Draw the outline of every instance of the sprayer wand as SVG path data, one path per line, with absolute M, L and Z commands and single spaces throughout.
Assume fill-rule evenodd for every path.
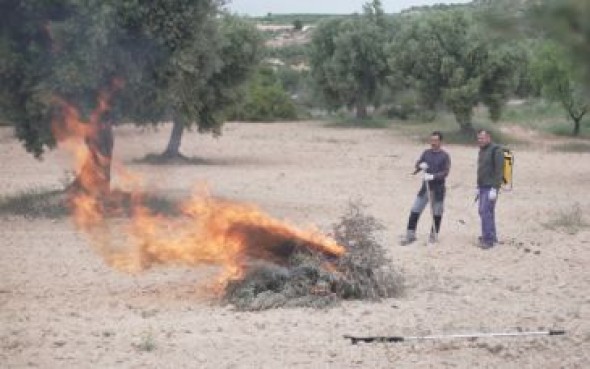
M 398 342 L 424 340 L 458 339 L 471 339 L 480 338 L 503 337 L 535 336 L 560 336 L 565 335 L 565 330 L 549 330 L 547 331 L 510 332 L 490 333 L 453 334 L 443 335 L 409 336 L 370 336 L 362 337 L 346 335 L 343 337 L 346 339 L 350 339 L 352 344 L 355 345 L 359 342 L 375 343 L 384 342 Z

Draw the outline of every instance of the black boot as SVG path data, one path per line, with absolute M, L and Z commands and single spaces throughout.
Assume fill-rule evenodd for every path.
M 433 216 L 434 220 L 434 229 L 431 229 L 431 231 L 429 237 L 429 242 L 432 243 L 436 243 L 438 240 L 438 235 L 439 233 L 442 216 Z
M 442 215 L 438 216 L 434 216 L 434 221 L 435 229 L 437 234 L 440 233 L 440 228 L 442 219 Z
M 403 246 L 407 245 L 415 241 L 416 239 L 416 229 L 418 221 L 420 214 L 418 213 L 411 212 L 409 217 L 407 231 L 405 238 L 402 239 L 401 244 Z

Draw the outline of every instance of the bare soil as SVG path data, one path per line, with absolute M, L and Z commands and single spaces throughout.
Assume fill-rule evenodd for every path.
M 440 242 L 426 247 L 425 241 L 431 221 L 425 212 L 419 224 L 419 240 L 409 248 L 397 245 L 404 228 L 421 179 L 409 174 L 424 145 L 398 135 L 394 129 L 328 128 L 317 122 L 264 124 L 228 123 L 220 140 L 190 132 L 184 138 L 182 152 L 192 160 L 186 165 L 149 165 L 137 160 L 164 150 L 170 127 L 147 131 L 125 126 L 116 129 L 115 158 L 142 175 L 150 190 L 177 199 L 188 197 L 194 186 L 205 181 L 214 195 L 255 204 L 273 216 L 304 227 L 313 224 L 328 232 L 344 212 L 350 200 L 362 199 L 369 213 L 386 225 L 378 240 L 386 246 L 392 263 L 403 273 L 406 283 L 405 297 L 377 302 L 353 301 L 325 310 L 301 308 L 238 313 L 230 306 L 222 306 L 208 287 L 212 270 L 169 266 L 134 275 L 124 274 L 107 266 L 69 219 L 31 219 L 13 216 L 0 216 L 0 333 L 0 366 L 4 368 L 519 368 L 590 368 L 590 228 L 584 227 L 575 232 L 545 227 L 557 214 L 579 207 L 589 223 L 590 154 L 557 153 L 544 149 L 544 145 L 516 148 L 515 189 L 501 194 L 496 212 L 501 245 L 488 251 L 475 247 L 480 225 L 474 201 L 477 146 L 446 146 L 453 160 Z M 35 161 L 13 137 L 9 128 L 0 128 L 1 158 L 0 195 L 11 195 L 34 188 L 60 189 L 72 166 L 64 152 L 49 152 L 43 161 Z M 566 336 L 423 341 L 352 345 L 342 335 L 408 335 L 527 331 L 565 328 Z

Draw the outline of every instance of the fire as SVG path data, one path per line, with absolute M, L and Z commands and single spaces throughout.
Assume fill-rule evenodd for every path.
M 77 110 L 71 105 L 62 100 L 57 100 L 62 109 L 62 119 L 54 123 L 54 133 L 59 145 L 71 151 L 76 159 L 76 186 L 69 192 L 73 219 L 77 227 L 88 234 L 93 244 L 109 265 L 122 271 L 137 272 L 148 269 L 156 265 L 186 265 L 190 266 L 213 265 L 222 267 L 221 282 L 241 277 L 252 260 L 263 260 L 281 264 L 296 250 L 310 250 L 331 257 L 342 256 L 344 248 L 315 229 L 303 230 L 285 222 L 272 218 L 253 205 L 215 198 L 203 189 L 197 190 L 191 198 L 177 205 L 181 216 L 174 217 L 157 214 L 147 206 L 140 179 L 116 162 L 112 166 L 128 190 L 109 190 L 111 157 L 100 152 L 99 148 L 93 146 L 101 132 L 101 118 L 108 109 L 108 94 L 101 94 L 97 108 L 90 115 L 88 122 L 83 122 Z M 113 219 L 118 214 L 130 215 Z

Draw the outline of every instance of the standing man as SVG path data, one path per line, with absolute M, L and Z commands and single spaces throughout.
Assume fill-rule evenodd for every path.
M 444 206 L 445 191 L 445 180 L 449 173 L 451 164 L 450 156 L 441 147 L 443 137 L 440 131 L 433 131 L 430 137 L 430 144 L 431 148 L 424 151 L 416 163 L 413 175 L 423 170 L 423 182 L 411 209 L 409 217 L 406 235 L 400 244 L 407 245 L 416 240 L 416 230 L 419 218 L 427 203 L 431 200 L 431 204 L 434 224 L 434 232 L 430 232 L 430 242 L 435 242 L 440 228 Z M 431 194 L 426 193 L 428 188 Z
M 477 194 L 479 201 L 479 213 L 481 220 L 481 236 L 479 239 L 479 246 L 484 249 L 488 249 L 492 247 L 498 242 L 495 223 L 495 207 L 497 200 L 498 192 L 502 182 L 503 174 L 503 152 L 501 147 L 493 143 L 489 132 L 485 130 L 478 130 L 477 139 L 480 149 L 478 155 L 477 184 L 478 190 Z

